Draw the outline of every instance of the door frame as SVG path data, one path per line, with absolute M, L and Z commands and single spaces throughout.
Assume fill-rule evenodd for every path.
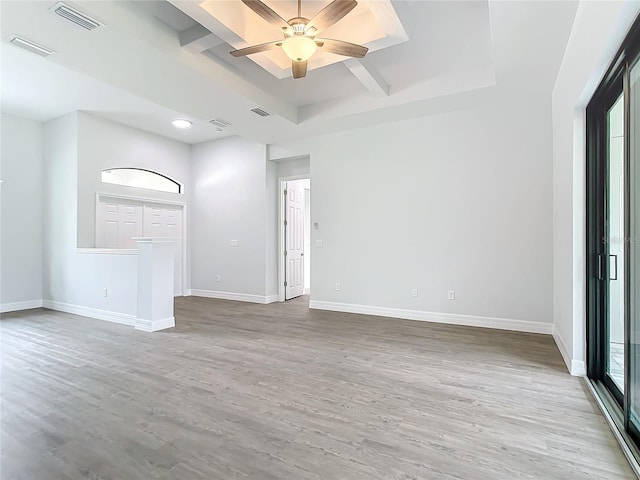
M 96 216 L 94 219 L 94 229 L 97 229 L 97 209 L 101 199 L 108 198 L 117 200 L 132 201 L 157 205 L 172 206 L 182 208 L 182 270 L 181 274 L 182 278 L 182 296 L 188 296 L 189 289 L 187 285 L 188 272 L 187 271 L 187 237 L 188 233 L 187 224 L 187 206 L 186 202 L 166 200 L 155 198 L 106 193 L 107 192 L 96 192 L 95 199 L 94 213 Z M 94 233 L 97 239 L 97 232 Z
M 625 172 L 624 193 L 625 214 L 624 223 L 624 241 L 629 242 L 630 220 L 629 199 L 631 184 L 630 172 L 629 89 L 629 75 L 632 64 L 640 58 L 640 17 L 634 23 L 592 97 L 586 110 L 586 228 L 586 304 L 588 380 L 593 391 L 598 396 L 601 407 L 606 411 L 612 428 L 618 433 L 617 437 L 637 474 L 640 455 L 640 431 L 630 421 L 630 371 L 632 362 L 630 349 L 631 301 L 630 281 L 631 269 L 629 263 L 630 253 L 626 247 L 624 262 L 625 270 L 624 332 L 625 358 L 624 392 L 617 392 L 608 385 L 605 373 L 604 343 L 608 341 L 606 327 L 600 319 L 605 318 L 608 298 L 606 290 L 607 286 L 603 280 L 609 277 L 608 262 L 598 258 L 597 254 L 607 254 L 605 225 L 605 203 L 608 193 L 606 149 L 606 112 L 615 97 L 622 93 L 624 97 L 624 168 Z
M 278 253 L 277 257 L 278 265 L 278 302 L 285 302 L 285 289 L 284 285 L 285 273 L 285 264 L 286 260 L 284 255 L 285 245 L 285 227 L 284 229 L 285 213 L 284 196 L 285 184 L 290 181 L 309 179 L 311 182 L 311 174 L 304 174 L 302 175 L 298 175 L 282 177 L 278 178 L 279 185 L 278 192 Z M 310 275 L 310 290 L 312 281 Z M 311 256 L 311 250 L 308 254 Z M 308 221 L 305 217 L 305 222 Z M 310 265 L 311 263 L 311 257 L 310 258 Z

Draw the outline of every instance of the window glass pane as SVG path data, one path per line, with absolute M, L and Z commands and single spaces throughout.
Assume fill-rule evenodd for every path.
M 624 332 L 625 280 L 624 265 L 625 252 L 624 237 L 624 215 L 625 211 L 624 186 L 624 98 L 622 94 L 607 113 L 607 161 L 608 169 L 607 210 L 606 214 L 607 222 L 608 269 L 609 273 L 608 286 L 608 340 L 607 344 L 608 350 L 607 372 L 621 392 L 624 391 Z
M 182 193 L 182 189 L 180 184 L 160 174 L 145 170 L 129 168 L 118 168 L 103 171 L 101 180 L 105 183 L 115 184 L 127 186 L 167 192 L 174 193 Z

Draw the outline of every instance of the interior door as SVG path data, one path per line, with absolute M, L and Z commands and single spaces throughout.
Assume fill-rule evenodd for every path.
M 150 204 L 145 203 L 144 210 L 143 237 L 158 237 L 171 238 L 175 241 L 174 246 L 175 250 L 174 257 L 174 296 L 182 296 L 183 287 L 182 284 L 182 253 L 183 249 L 182 242 L 182 209 L 175 207 Z
M 285 271 L 285 300 L 291 299 L 304 294 L 304 197 L 304 185 L 300 182 L 293 181 L 286 184 L 285 189 L 285 262 L 286 266 Z
M 125 203 L 120 201 L 116 202 L 102 200 L 97 204 L 96 219 L 96 248 L 124 249 L 137 249 L 137 244 L 133 238 L 142 236 L 143 228 L 143 217 L 142 204 L 137 202 Z

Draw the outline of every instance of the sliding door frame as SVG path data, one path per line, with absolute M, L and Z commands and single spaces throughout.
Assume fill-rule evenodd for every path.
M 640 445 L 640 433 L 630 421 L 630 398 L 631 388 L 630 367 L 632 359 L 630 353 L 631 297 L 631 269 L 628 243 L 630 228 L 630 187 L 639 188 L 631 184 L 630 173 L 630 68 L 640 57 L 640 17 L 635 22 L 590 102 L 586 112 L 587 125 L 586 152 L 586 298 L 587 342 L 587 374 L 604 401 L 608 393 L 616 402 L 603 402 L 611 408 L 611 417 L 620 421 L 619 428 L 623 429 L 626 435 L 635 442 L 635 446 Z M 619 390 L 607 375 L 607 350 L 605 342 L 609 341 L 606 321 L 608 313 L 608 280 L 609 276 L 607 235 L 608 163 L 607 112 L 622 93 L 624 112 L 624 229 L 625 254 L 623 261 L 625 266 L 624 333 L 624 393 Z M 638 448 L 632 448 L 637 459 Z

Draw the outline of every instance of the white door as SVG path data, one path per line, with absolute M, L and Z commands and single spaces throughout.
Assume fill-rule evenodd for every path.
M 141 237 L 143 232 L 143 217 L 142 204 L 133 202 L 129 204 L 127 203 L 100 201 L 98 205 L 96 219 L 96 247 L 101 248 L 124 249 L 133 249 L 137 248 L 136 241 L 131 239 L 135 237 Z
M 285 191 L 285 275 L 286 286 L 285 289 L 285 299 L 290 299 L 302 295 L 304 290 L 304 186 L 301 182 L 286 182 Z
M 175 239 L 174 270 L 174 296 L 182 296 L 182 208 L 149 204 L 145 203 L 144 208 L 144 212 L 143 237 L 167 237 Z

